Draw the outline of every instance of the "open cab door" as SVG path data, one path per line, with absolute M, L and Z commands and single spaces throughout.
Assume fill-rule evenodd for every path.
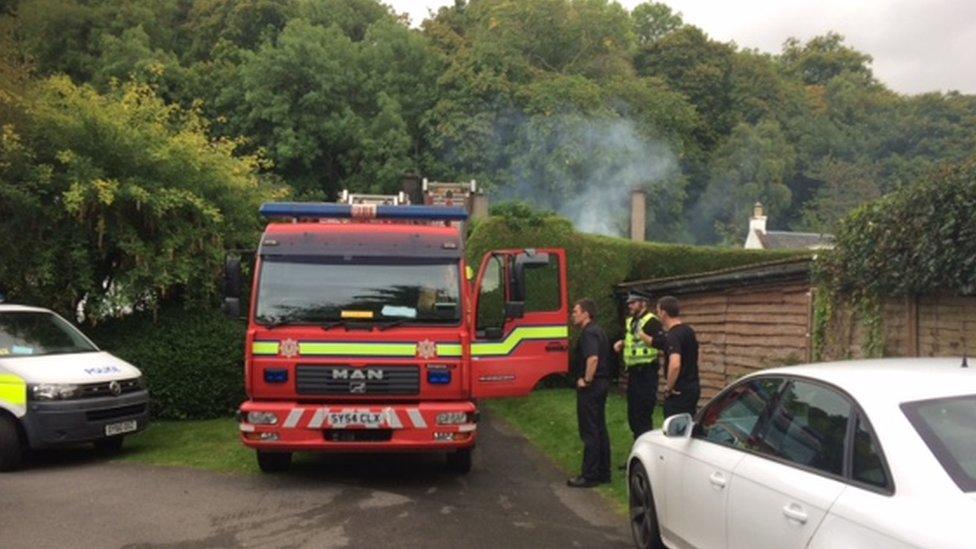
M 549 375 L 567 373 L 569 364 L 567 275 L 565 250 L 559 249 L 524 249 L 488 252 L 482 261 L 475 287 L 474 299 L 475 319 L 471 341 L 472 391 L 473 398 L 514 397 L 528 395 L 541 380 Z

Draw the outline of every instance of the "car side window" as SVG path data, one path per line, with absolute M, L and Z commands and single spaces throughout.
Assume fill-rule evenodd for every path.
M 852 470 L 852 476 L 853 480 L 881 488 L 887 488 L 889 483 L 877 441 L 859 414 L 856 424 L 853 443 Z
M 818 384 L 795 380 L 784 390 L 776 409 L 758 437 L 758 451 L 804 466 L 842 476 L 847 428 L 852 414 L 852 406 L 849 400 L 835 390 Z
M 718 400 L 709 405 L 703 412 L 694 432 L 694 436 L 714 443 L 741 449 L 751 449 L 754 443 L 753 439 L 754 433 L 764 413 L 783 385 L 783 379 L 773 378 L 759 378 L 741 384 L 729 390 Z

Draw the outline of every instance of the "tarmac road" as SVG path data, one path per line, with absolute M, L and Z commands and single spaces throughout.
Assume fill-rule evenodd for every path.
M 15 473 L 0 474 L 0 544 L 4 549 L 51 547 L 318 547 L 420 548 L 597 547 L 632 547 L 626 518 L 612 511 L 608 503 L 593 491 L 565 487 L 565 476 L 522 438 L 485 414 L 479 428 L 479 444 L 471 473 L 461 476 L 445 473 L 440 456 L 317 456 L 315 460 L 296 463 L 291 472 L 279 475 L 233 475 L 96 460 L 87 449 L 43 453 L 32 467 Z

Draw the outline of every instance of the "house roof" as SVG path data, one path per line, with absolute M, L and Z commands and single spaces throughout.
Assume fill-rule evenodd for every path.
M 632 290 L 655 295 L 672 294 L 682 294 L 718 290 L 764 283 L 810 281 L 813 257 L 806 256 L 697 274 L 627 282 L 616 285 L 615 294 L 622 294 Z
M 809 249 L 832 246 L 833 240 L 833 235 L 826 234 L 795 232 L 779 231 L 755 231 L 760 241 L 765 249 Z

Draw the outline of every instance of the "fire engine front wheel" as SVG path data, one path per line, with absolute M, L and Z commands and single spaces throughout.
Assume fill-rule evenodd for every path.
M 287 471 L 290 467 L 292 460 L 292 453 L 288 452 L 270 452 L 256 451 L 258 464 L 262 472 L 267 473 L 271 473 Z
M 11 471 L 17 469 L 20 465 L 23 453 L 24 447 L 19 435 L 16 422 L 10 417 L 0 413 L 0 472 L 5 471 Z
M 455 451 L 455 452 L 447 454 L 447 468 L 454 473 L 465 474 L 470 471 L 472 464 L 472 453 L 473 449 L 469 448 Z

